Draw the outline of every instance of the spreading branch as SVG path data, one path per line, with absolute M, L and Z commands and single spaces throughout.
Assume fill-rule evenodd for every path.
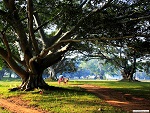
M 28 14 L 29 20 L 28 18 L 29 28 L 30 39 L 31 37 L 33 47 L 37 55 L 39 52 L 38 45 L 36 39 L 35 38 L 33 26 L 33 5 L 32 0 L 28 0 Z
M 7 51 L 0 47 L 0 55 L 8 64 L 11 68 L 13 70 L 19 75 L 23 78 L 26 77 L 23 75 L 28 75 L 28 73 L 17 64 L 11 56 L 8 61 L 8 55 Z
M 109 38 L 104 37 L 98 38 L 84 39 L 70 39 L 59 41 L 59 42 L 54 44 L 50 47 L 42 51 L 39 56 L 42 57 L 46 56 L 48 54 L 45 54 L 49 52 L 48 51 L 52 50 L 54 48 L 63 44 L 74 43 L 78 43 L 84 41 L 93 41 L 97 40 L 102 41 L 108 41 L 119 40 L 133 38 L 135 37 L 131 36 L 125 36 L 127 37 L 123 37 Z
M 79 9 L 83 7 L 87 2 L 89 0 L 86 0 L 82 1 L 80 5 L 79 4 Z
M 50 38 L 47 38 L 45 34 L 43 29 L 41 28 L 47 25 L 50 21 L 53 21 L 59 17 L 59 15 L 63 13 L 62 10 L 55 16 L 55 17 L 50 20 L 49 20 L 46 22 L 42 24 L 39 18 L 39 16 L 37 12 L 34 12 L 34 17 L 35 23 L 37 27 L 38 28 L 33 31 L 35 32 L 39 31 L 40 36 L 42 40 L 44 43 L 43 42 L 44 48 L 52 45 L 59 39 L 63 32 L 63 31 L 67 24 L 64 24 L 57 34 L 54 36 Z
M 92 16 L 93 15 L 103 10 L 108 7 L 108 5 L 114 0 L 109 0 L 108 2 L 104 4 L 101 8 L 98 8 L 93 10 L 87 15 L 81 18 L 78 22 L 70 31 L 66 32 L 63 36 L 59 38 L 57 42 L 62 41 L 60 40 L 70 39 L 68 38 L 72 37 L 73 33 L 75 33 L 85 20 Z
M 0 38 L 4 41 L 3 42 L 7 49 L 8 57 L 9 59 L 11 56 L 11 50 L 8 43 L 6 36 L 4 32 L 1 32 L 2 37 Z
M 1 32 L 2 37 L 1 38 L 5 46 L 6 46 L 7 52 L 8 53 L 6 59 L 7 57 L 10 58 L 11 57 L 20 64 L 24 66 L 25 67 L 26 67 L 25 62 L 20 60 L 21 59 L 18 59 L 15 55 L 11 53 L 11 48 L 10 50 L 9 44 L 7 40 L 6 35 L 4 32 Z

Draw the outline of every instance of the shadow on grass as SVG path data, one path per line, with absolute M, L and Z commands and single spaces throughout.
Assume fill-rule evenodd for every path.
M 66 87 L 68 88 L 52 87 L 56 89 L 54 90 L 47 90 L 43 91 L 43 92 L 39 98 L 38 98 L 36 94 L 35 97 L 37 97 L 33 99 L 36 99 L 33 101 L 37 102 L 38 105 L 39 101 L 43 102 L 43 104 L 50 106 L 49 110 L 55 107 L 61 107 L 61 109 L 67 108 L 70 107 L 70 109 L 87 109 L 86 112 L 92 112 L 97 113 L 101 112 L 102 113 L 104 112 L 109 113 L 109 112 L 114 113 L 121 113 L 124 111 L 114 108 L 98 98 L 90 92 L 88 92 L 84 89 L 77 87 Z M 33 94 L 35 94 L 34 91 Z M 40 100 L 37 99 L 41 98 L 40 99 Z

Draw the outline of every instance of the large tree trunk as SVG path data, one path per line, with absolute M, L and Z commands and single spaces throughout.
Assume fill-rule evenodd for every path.
M 1 57 L 4 59 L 12 70 L 21 77 L 22 81 L 22 83 L 19 87 L 11 89 L 12 91 L 17 90 L 34 90 L 36 88 L 40 88 L 48 90 L 49 89 L 57 89 L 57 88 L 50 86 L 47 84 L 45 82 L 42 77 L 43 71 L 50 66 L 58 62 L 62 57 L 62 55 L 66 52 L 64 51 L 59 51 L 55 53 L 50 54 L 41 59 L 42 58 L 38 57 L 37 60 L 33 60 L 32 62 L 32 59 L 30 60 L 29 65 L 25 65 L 25 67 L 23 67 L 19 65 L 18 64 L 14 59 L 13 57 L 9 56 L 7 51 L 2 48 L 0 48 Z M 38 59 L 40 59 L 40 63 L 39 61 Z
M 41 69 L 36 69 L 36 73 L 28 72 L 28 75 L 21 75 L 24 76 L 20 79 L 22 79 L 22 82 L 20 86 L 19 87 L 10 89 L 12 91 L 18 90 L 25 91 L 30 91 L 36 89 L 52 90 L 57 89 L 58 88 L 52 87 L 54 86 L 49 86 L 44 80 L 42 76 L 43 72 Z
M 57 89 L 58 88 L 51 86 L 50 86 L 43 80 L 42 75 L 43 74 L 39 75 L 31 75 L 33 74 L 30 75 L 27 77 L 23 79 L 22 78 L 22 82 L 20 86 L 19 87 L 10 89 L 12 91 L 20 90 L 23 91 L 30 91 L 36 89 L 52 90 Z
M 30 74 L 29 76 L 23 79 L 22 78 L 22 83 L 18 88 L 18 89 L 27 91 L 30 90 L 34 90 L 36 88 L 45 89 L 49 89 L 50 88 L 48 84 L 46 84 L 42 77 L 42 75 L 34 75 Z
M 133 76 L 136 71 L 136 64 L 135 66 L 136 62 L 134 59 L 133 65 L 129 66 L 127 66 L 123 69 L 121 71 L 121 75 L 122 73 L 123 80 L 135 81 L 137 80 L 133 79 Z
M 133 61 L 131 63 L 133 64 L 131 65 L 126 64 L 124 68 L 124 69 L 121 70 L 121 73 L 124 80 L 134 81 L 138 81 L 134 79 L 133 80 L 133 75 L 136 71 L 136 52 L 134 49 L 133 54 Z
M 124 70 L 121 70 L 121 75 L 122 73 L 123 80 L 127 80 L 131 81 L 135 80 L 133 79 L 133 75 L 134 73 L 130 70 L 126 69 L 122 69 Z
M 21 79 L 22 77 L 22 83 L 18 88 L 14 88 L 11 90 L 18 90 L 16 89 L 28 91 L 31 90 L 35 90 L 33 89 L 38 88 L 47 90 L 51 90 L 58 89 L 52 86 L 49 86 L 44 80 L 42 76 L 43 73 L 46 68 L 48 68 L 49 65 L 53 65 L 53 64 L 58 62 L 61 58 L 62 56 L 60 55 L 64 52 L 61 53 L 60 51 L 59 53 L 53 54 L 49 56 L 47 57 L 49 58 L 45 58 L 39 63 L 40 62 L 35 62 L 34 60 L 33 65 L 29 65 L 31 66 L 29 67 L 31 71 L 32 72 L 25 72 L 28 74 L 22 75 Z M 16 72 L 18 72 L 21 70 L 16 70 Z

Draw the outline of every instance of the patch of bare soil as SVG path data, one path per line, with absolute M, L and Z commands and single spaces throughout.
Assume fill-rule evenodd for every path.
M 95 94 L 100 98 L 102 99 L 109 104 L 115 107 L 121 108 L 122 109 L 128 112 L 133 112 L 133 110 L 149 110 L 150 112 L 150 100 L 148 100 L 144 98 L 142 98 L 136 97 L 130 94 L 123 94 L 122 92 L 118 92 L 112 89 L 108 88 L 101 87 L 92 85 L 80 85 L 77 87 L 80 87 L 86 89 L 86 90 Z
M 0 107 L 4 109 L 6 109 L 13 113 L 48 113 L 50 112 L 46 111 L 40 109 L 36 107 L 30 106 L 28 101 L 25 101 L 20 98 L 22 97 L 10 97 L 12 98 L 4 99 L 0 99 Z

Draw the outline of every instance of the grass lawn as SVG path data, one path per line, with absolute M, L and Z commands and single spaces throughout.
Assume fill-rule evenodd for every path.
M 81 89 L 76 87 L 70 87 L 70 85 L 75 84 L 91 84 L 96 85 L 113 88 L 113 89 L 117 90 L 122 91 L 125 93 L 130 93 L 134 94 L 138 96 L 142 96 L 142 95 L 147 98 L 149 98 L 150 97 L 150 93 L 149 86 L 150 88 L 150 83 L 139 82 L 135 83 L 129 82 L 107 81 L 70 81 L 68 85 L 62 85 L 64 84 L 58 85 L 58 83 L 56 82 L 46 82 L 49 84 L 54 86 L 63 87 L 69 90 L 51 91 L 44 91 L 43 95 L 39 93 L 39 90 L 32 91 L 28 92 L 23 92 L 18 91 L 14 92 L 9 92 L 8 89 L 11 88 L 18 86 L 21 82 L 17 80 L 10 80 L 12 81 L 6 80 L 2 80 L 4 81 L 0 81 L 0 98 L 7 98 L 13 96 L 17 96 L 21 95 L 21 96 L 23 100 L 28 100 L 30 106 L 35 106 L 45 110 L 50 111 L 56 113 L 97 113 L 101 112 L 97 110 L 100 108 L 103 109 L 103 112 L 108 113 L 123 113 L 123 111 L 119 109 L 113 107 L 109 105 L 102 100 L 97 97 L 96 96 Z M 6 110 L 5 112 L 1 112 L 3 113 L 7 113 Z M 0 107 L 0 113 L 2 109 Z

